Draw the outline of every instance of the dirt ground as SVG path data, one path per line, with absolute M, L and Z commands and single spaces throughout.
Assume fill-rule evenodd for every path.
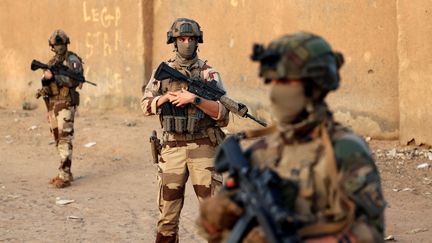
M 138 112 L 115 111 L 97 112 L 80 109 L 75 125 L 73 172 L 76 179 L 71 187 L 63 189 L 52 188 L 47 183 L 50 178 L 56 175 L 58 164 L 58 159 L 43 108 L 28 111 L 0 108 L 0 242 L 150 242 L 155 240 L 155 228 L 158 213 L 156 202 L 156 167 L 152 165 L 149 150 L 148 137 L 152 129 L 159 126 L 157 119 L 144 117 Z M 370 144 L 375 153 L 382 177 L 385 195 L 388 205 L 386 212 L 386 235 L 393 235 L 397 242 L 432 242 L 432 169 L 417 169 L 418 164 L 431 163 L 423 154 L 428 152 L 428 148 L 400 147 L 396 141 L 379 141 L 371 140 Z M 204 242 L 196 233 L 194 222 L 197 215 L 197 202 L 189 184 L 180 226 L 180 242 Z M 60 199 L 75 200 L 72 203 L 62 206 L 55 203 Z M 230 128 L 233 131 L 239 127 L 238 117 Z M 91 147 L 83 146 L 92 142 L 97 143 Z

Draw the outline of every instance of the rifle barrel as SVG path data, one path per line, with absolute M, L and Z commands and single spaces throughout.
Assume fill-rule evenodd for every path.
M 251 119 L 253 120 L 264 127 L 267 127 L 267 123 L 263 121 L 262 121 L 257 118 L 253 116 L 248 113 L 246 113 L 245 117 L 246 115 L 246 117 Z

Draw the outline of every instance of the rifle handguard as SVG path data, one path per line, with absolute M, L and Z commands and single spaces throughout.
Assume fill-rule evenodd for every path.
M 241 117 L 245 117 L 248 112 L 248 109 L 244 104 L 238 103 L 235 101 L 224 95 L 220 98 L 220 102 L 229 110 L 235 114 L 241 116 Z

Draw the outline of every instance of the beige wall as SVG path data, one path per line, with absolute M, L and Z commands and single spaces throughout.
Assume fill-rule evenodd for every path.
M 430 0 L 399 0 L 398 3 L 399 46 L 398 50 L 399 56 L 399 72 L 400 114 L 400 139 L 401 143 L 406 143 L 414 139 L 417 145 L 424 143 L 432 145 L 432 114 L 431 110 L 432 98 L 432 41 L 432 27 L 429 22 L 432 16 L 432 5 Z
M 60 1 L 48 0 L 33 1 L 29 0 L 5 0 L 0 2 L 0 22 L 2 26 L 0 30 L 0 80 L 0 105 L 19 105 L 24 100 L 34 101 L 34 92 L 40 85 L 41 72 L 31 72 L 29 67 L 32 59 L 38 59 L 45 62 L 52 56 L 47 40 L 54 29 L 61 28 L 70 36 L 71 44 L 69 49 L 79 54 L 84 59 L 86 79 L 98 83 L 98 87 L 87 85 L 81 92 L 83 106 L 104 108 L 120 106 L 137 107 L 140 85 L 144 77 L 144 67 L 143 13 L 142 4 L 148 1 L 134 0 L 117 1 L 113 0 L 91 1 L 82 1 L 64 0 Z
M 71 37 L 70 49 L 81 55 L 85 62 L 86 78 L 99 84 L 97 88 L 88 85 L 81 91 L 83 106 L 100 108 L 126 107 L 138 110 L 141 85 L 146 82 L 152 70 L 162 61 L 172 56 L 172 46 L 166 45 L 166 32 L 174 19 L 178 17 L 189 17 L 198 20 L 204 32 L 204 44 L 200 46 L 199 55 L 220 71 L 230 96 L 249 105 L 255 114 L 268 120 L 266 88 L 257 77 L 257 65 L 249 60 L 252 44 L 256 42 L 268 43 L 271 39 L 290 32 L 302 30 L 315 32 L 328 39 L 335 49 L 344 52 L 346 63 L 342 69 L 342 82 L 339 91 L 329 96 L 329 102 L 339 120 L 351 126 L 364 135 L 380 138 L 396 138 L 400 135 L 401 143 L 415 138 L 416 142 L 432 144 L 431 135 L 422 128 L 432 119 L 428 111 L 430 100 L 428 79 L 432 72 L 428 69 L 430 61 L 428 45 L 432 30 L 426 23 L 432 11 L 428 0 L 400 1 L 377 0 L 359 1 L 329 0 L 324 1 L 300 0 L 151 0 L 64 0 L 60 1 L 48 0 L 33 1 L 29 0 L 2 0 L 0 4 L 0 56 L 0 106 L 18 107 L 25 99 L 43 104 L 33 98 L 34 91 L 40 86 L 40 72 L 31 72 L 29 68 L 30 61 L 34 58 L 46 61 L 52 56 L 46 41 L 54 29 L 63 28 Z
M 258 110 L 258 114 L 267 118 L 266 104 L 265 88 L 257 77 L 257 65 L 249 60 L 253 43 L 258 42 L 268 43 L 271 39 L 290 32 L 302 30 L 315 32 L 328 39 L 335 49 L 344 52 L 346 63 L 342 70 L 342 82 L 341 89 L 330 97 L 330 104 L 336 111 L 337 118 L 350 125 L 363 134 L 370 136 L 392 138 L 397 137 L 399 113 L 398 108 L 398 76 L 396 8 L 395 1 L 351 1 L 337 0 L 315 1 L 293 0 L 284 1 L 280 0 L 231 0 L 211 1 L 189 0 L 165 1 L 156 0 L 154 4 L 154 68 L 162 61 L 173 55 L 171 46 L 165 45 L 166 31 L 176 17 L 189 17 L 199 21 L 204 32 L 204 43 L 200 48 L 200 56 L 220 71 L 230 95 Z

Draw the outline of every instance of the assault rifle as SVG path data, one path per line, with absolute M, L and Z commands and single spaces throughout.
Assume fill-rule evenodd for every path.
M 266 239 L 269 243 L 296 243 L 300 241 L 296 235 L 296 231 L 301 225 L 299 220 L 297 220 L 293 212 L 294 204 L 298 191 L 298 185 L 292 181 L 280 178 L 275 172 L 269 169 L 262 170 L 252 167 L 246 157 L 248 152 L 244 153 L 239 144 L 239 138 L 235 136 L 228 136 L 219 147 L 215 159 L 215 170 L 220 173 L 229 172 L 230 176 L 225 185 L 224 189 L 229 190 L 237 190 L 236 194 L 232 197 L 233 201 L 243 208 L 244 212 L 239 220 L 235 224 L 229 236 L 228 243 L 241 242 L 247 234 L 253 227 L 258 225 L 263 229 Z
M 50 67 L 48 65 L 36 60 L 33 60 L 31 64 L 31 70 L 34 71 L 40 69 L 48 69 L 55 75 L 63 75 L 78 81 L 82 83 L 88 83 L 94 86 L 97 86 L 97 84 L 89 81 L 85 79 L 85 78 L 82 74 L 71 71 L 67 66 L 60 64 L 55 65 Z
M 188 91 L 206 99 L 216 101 L 220 101 L 227 109 L 236 114 L 242 117 L 246 117 L 251 119 L 263 126 L 268 126 L 264 121 L 262 121 L 248 113 L 248 109 L 246 105 L 237 102 L 233 100 L 226 96 L 226 92 L 217 86 L 217 82 L 213 80 L 209 82 L 202 82 L 202 81 L 187 77 L 178 71 L 170 67 L 166 63 L 162 62 L 157 69 L 154 77 L 158 80 L 163 80 L 169 78 L 188 82 Z

